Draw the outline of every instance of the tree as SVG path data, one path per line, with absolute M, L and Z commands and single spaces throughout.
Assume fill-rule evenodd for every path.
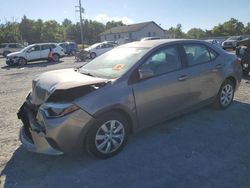
M 175 38 L 185 38 L 185 34 L 182 30 L 182 25 L 181 24 L 177 24 L 177 26 L 176 27 L 172 27 L 167 31 L 170 33 L 175 35 Z
M 63 37 L 63 32 L 61 27 L 60 24 L 53 20 L 49 20 L 49 21 L 44 22 L 42 30 L 42 33 L 41 38 L 43 42 L 58 42 L 62 41 Z
M 193 28 L 191 29 L 187 32 L 187 36 L 190 38 L 196 38 L 194 39 L 204 38 L 206 36 L 206 32 L 199 28 Z
M 106 24 L 105 30 L 106 29 L 107 30 L 113 28 L 113 27 L 124 26 L 125 24 L 124 25 L 122 21 L 108 21 Z

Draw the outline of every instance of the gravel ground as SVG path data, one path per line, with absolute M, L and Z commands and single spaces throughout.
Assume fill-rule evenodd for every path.
M 31 87 L 31 80 L 36 75 L 49 70 L 66 68 L 81 65 L 74 63 L 73 58 L 64 58 L 62 62 L 50 64 L 43 62 L 28 65 L 23 68 L 9 68 L 5 66 L 4 58 L 0 58 L 0 181 L 0 187 L 91 187 L 179 187 L 192 187 L 245 188 L 250 188 L 250 121 L 250 77 L 245 78 L 236 94 L 234 102 L 230 108 L 224 111 L 215 111 L 212 107 L 207 107 L 145 130 L 134 136 L 131 136 L 128 144 L 120 154 L 110 159 L 104 160 L 97 160 L 85 154 L 81 156 L 52 156 L 30 153 L 22 147 L 18 139 L 18 133 L 22 123 L 16 118 L 16 113 L 23 102 Z

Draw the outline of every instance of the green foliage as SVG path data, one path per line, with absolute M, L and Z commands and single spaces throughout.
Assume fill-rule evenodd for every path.
M 53 20 L 45 21 L 44 23 L 41 19 L 35 20 L 29 19 L 24 15 L 20 23 L 7 21 L 8 22 L 0 24 L 0 43 L 7 42 L 28 42 L 29 44 L 33 43 L 44 42 L 53 42 L 72 41 L 81 44 L 80 27 L 79 23 L 72 23 L 72 21 L 68 19 L 63 19 L 65 20 L 61 24 Z M 222 24 L 217 25 L 211 30 L 203 30 L 199 28 L 192 28 L 186 34 L 182 30 L 182 25 L 178 23 L 176 27 L 171 27 L 167 32 L 174 34 L 176 38 L 200 38 L 220 36 L 226 36 L 241 35 L 246 34 L 250 35 L 250 22 L 247 23 L 246 26 L 241 22 L 236 19 L 232 18 Z M 83 24 L 84 43 L 89 45 L 100 41 L 99 35 L 106 30 L 118 26 L 123 26 L 122 21 L 109 21 L 105 25 L 99 22 L 90 20 L 85 20 Z
M 185 38 L 186 36 L 184 32 L 182 30 L 182 25 L 181 24 L 177 24 L 177 26 L 176 27 L 172 27 L 167 31 L 170 33 L 174 34 L 175 36 L 175 38 Z
M 105 31 L 106 30 L 111 29 L 111 28 L 119 26 L 124 26 L 125 24 L 124 25 L 122 21 L 110 21 L 106 23 Z

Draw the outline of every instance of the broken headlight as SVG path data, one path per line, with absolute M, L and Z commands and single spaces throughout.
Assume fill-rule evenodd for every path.
M 73 112 L 79 109 L 79 107 L 71 103 L 46 103 L 42 105 L 41 108 L 45 113 L 48 118 L 55 118 L 64 116 Z

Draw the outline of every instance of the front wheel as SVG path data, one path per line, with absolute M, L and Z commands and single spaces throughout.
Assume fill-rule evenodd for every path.
M 110 158 L 111 157 L 117 154 L 122 150 L 126 143 L 128 136 L 128 122 L 126 118 L 120 114 L 115 112 L 111 112 L 113 113 L 107 113 L 98 118 L 97 123 L 93 125 L 89 132 L 87 136 L 86 143 L 87 150 L 96 157 L 102 159 Z
M 18 65 L 21 66 L 28 64 L 27 63 L 26 59 L 22 58 L 19 58 L 18 61 Z
M 92 52 L 90 55 L 91 60 L 92 59 L 96 58 L 97 54 L 96 56 L 96 53 Z
M 217 95 L 215 103 L 215 107 L 218 109 L 225 109 L 229 107 L 233 101 L 235 90 L 235 85 L 231 80 L 227 79 L 222 85 Z

